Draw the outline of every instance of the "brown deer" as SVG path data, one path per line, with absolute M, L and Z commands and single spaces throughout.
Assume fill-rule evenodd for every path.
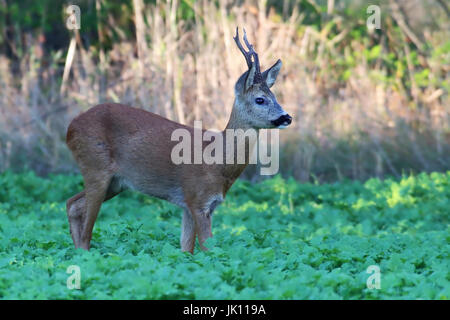
M 194 128 L 177 123 L 147 111 L 119 104 L 106 103 L 98 105 L 81 114 L 69 124 L 66 141 L 79 167 L 84 180 L 85 189 L 67 201 L 67 212 L 71 234 L 75 247 L 89 250 L 93 227 L 102 203 L 128 188 L 140 191 L 148 195 L 167 200 L 183 208 L 181 250 L 193 253 L 197 235 L 202 249 L 206 250 L 203 244 L 208 237 L 212 237 L 211 224 L 212 214 L 217 205 L 222 202 L 228 190 L 248 164 L 248 154 L 252 152 L 255 144 L 254 139 L 245 144 L 246 159 L 245 163 L 221 164 L 174 164 L 171 160 L 171 151 L 176 142 L 172 141 L 171 136 L 175 129 L 183 128 L 193 133 Z M 244 30 L 244 41 L 249 51 L 244 49 L 239 39 L 238 28 L 236 30 L 235 42 L 245 58 L 248 69 L 239 79 L 235 85 L 235 99 L 231 115 L 226 129 L 242 129 L 283 128 L 289 125 L 292 119 L 282 108 L 269 88 L 274 84 L 282 64 L 280 59 L 269 69 L 261 73 L 258 55 L 248 41 Z M 222 132 L 225 144 L 232 142 L 227 140 Z

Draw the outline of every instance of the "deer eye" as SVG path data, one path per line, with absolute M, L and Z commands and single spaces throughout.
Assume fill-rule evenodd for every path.
M 255 99 L 255 102 L 260 105 L 264 103 L 264 98 L 261 98 L 259 97 Z

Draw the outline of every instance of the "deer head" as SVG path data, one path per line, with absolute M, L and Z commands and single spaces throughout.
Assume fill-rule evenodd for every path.
M 237 46 L 244 56 L 248 67 L 247 71 L 241 75 L 235 86 L 235 102 L 232 113 L 232 119 L 240 124 L 240 126 L 258 129 L 265 128 L 285 128 L 291 123 L 292 119 L 282 108 L 277 101 L 275 96 L 270 89 L 273 85 L 281 68 L 282 63 L 280 59 L 271 67 L 267 70 L 261 73 L 258 55 L 255 51 L 252 45 L 248 42 L 245 29 L 243 39 L 248 50 L 245 50 L 239 39 L 238 27 L 236 29 L 236 35 L 234 38 Z

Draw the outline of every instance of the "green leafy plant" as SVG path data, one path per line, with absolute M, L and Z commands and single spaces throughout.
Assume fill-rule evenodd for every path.
M 5 299 L 381 299 L 448 299 L 450 295 L 449 258 L 450 172 L 404 176 L 400 179 L 370 180 L 364 183 L 350 181 L 331 184 L 300 184 L 292 179 L 284 179 L 278 176 L 254 185 L 246 181 L 238 181 L 231 190 L 226 200 L 216 211 L 213 225 L 214 237 L 207 242 L 208 252 L 196 250 L 196 254 L 182 253 L 179 248 L 181 210 L 163 201 L 134 193 L 125 193 L 103 204 L 94 232 L 91 251 L 75 250 L 69 233 L 64 200 L 81 189 L 81 176 L 56 175 L 43 179 L 31 173 L 15 174 L 7 172 L 0 175 L 0 298 Z M 69 275 L 65 272 L 70 265 L 79 265 L 81 273 L 81 289 L 69 290 L 66 285 Z M 381 289 L 368 289 L 366 283 L 369 275 L 366 271 L 370 265 L 377 265 L 381 271 Z

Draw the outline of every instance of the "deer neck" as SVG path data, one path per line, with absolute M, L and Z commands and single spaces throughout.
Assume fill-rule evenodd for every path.
M 232 163 L 224 162 L 221 169 L 222 174 L 225 179 L 225 189 L 227 190 L 242 173 L 249 163 L 250 157 L 254 151 L 258 138 L 259 130 L 252 127 L 245 121 L 243 119 L 235 107 L 233 107 L 228 123 L 224 131 L 222 132 L 224 141 L 224 156 L 227 157 L 227 150 L 233 150 L 234 158 Z M 245 154 L 245 161 L 242 163 L 238 163 L 238 154 L 239 150 L 244 150 Z M 238 139 L 236 135 L 243 132 L 247 132 L 251 133 L 252 130 L 254 134 L 250 134 L 244 139 Z
M 225 131 L 228 129 L 235 129 L 233 130 L 240 129 L 246 130 L 252 128 L 243 118 L 241 114 L 236 110 L 238 110 L 235 106 L 237 102 L 235 102 L 230 116 L 229 120 L 225 129 Z

